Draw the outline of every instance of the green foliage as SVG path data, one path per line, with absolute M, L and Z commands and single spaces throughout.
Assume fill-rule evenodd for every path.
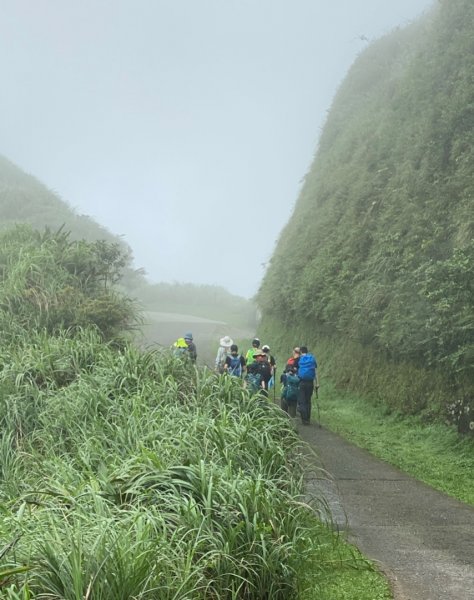
M 106 339 L 112 339 L 133 326 L 136 320 L 136 314 L 130 300 L 118 293 L 114 287 L 127 260 L 118 244 L 102 241 L 90 242 L 69 240 L 69 234 L 61 231 L 54 233 L 47 230 L 42 234 L 26 226 L 18 226 L 12 230 L 0 234 L 0 318 L 4 331 L 16 336 L 18 328 L 53 333 L 61 330 L 95 325 Z
M 309 325 L 320 335 L 367 349 L 384 359 L 388 365 L 412 363 L 415 368 L 443 374 L 453 401 L 460 403 L 461 411 L 474 413 L 473 397 L 474 365 L 474 302 L 473 285 L 474 233 L 472 210 L 474 191 L 474 5 L 468 0 L 442 1 L 432 13 L 408 28 L 391 33 L 368 48 L 355 63 L 334 100 L 312 168 L 308 173 L 293 215 L 283 231 L 257 298 L 264 315 L 278 320 L 288 332 L 297 324 Z M 411 412 L 432 402 L 429 388 L 415 405 L 402 407 Z M 447 398 L 441 410 L 442 416 L 449 415 Z M 386 385 L 378 390 L 381 395 L 387 393 Z M 345 363 L 353 358 L 348 351 Z
M 310 588 L 323 589 L 339 547 L 348 554 L 328 526 L 320 521 L 326 507 L 321 499 L 304 497 L 301 441 L 283 413 L 264 398 L 250 397 L 239 380 L 199 369 L 171 353 L 142 352 L 118 335 L 134 318 L 128 301 L 113 290 L 127 259 L 116 245 L 103 242 L 70 241 L 67 233 L 37 232 L 26 225 L 0 235 L 0 318 L 3 328 L 0 364 L 0 538 L 5 541 L 0 556 L 0 595 L 5 598 L 101 598 L 105 600 L 140 598 L 296 598 Z M 356 566 L 373 578 L 371 566 L 351 554 L 341 564 Z
M 303 501 L 301 444 L 282 412 L 264 400 L 251 399 L 238 381 L 205 371 L 190 370 L 182 360 L 167 354 L 143 353 L 128 345 L 119 350 L 101 343 L 98 337 L 86 331 L 74 341 L 37 339 L 37 350 L 28 358 L 15 353 L 12 370 L 2 370 L 0 384 L 8 380 L 12 393 L 2 399 L 0 447 L 1 465 L 0 508 L 3 516 L 0 526 L 1 539 L 15 540 L 15 552 L 5 552 L 1 586 L 4 598 L 22 597 L 103 598 L 294 598 L 308 587 L 323 589 L 340 546 L 328 528 L 315 519 L 323 507 L 317 499 Z M 359 560 L 347 555 L 337 566 L 357 566 Z M 22 367 L 28 364 L 35 366 L 22 376 Z M 358 565 L 367 573 L 367 563 Z

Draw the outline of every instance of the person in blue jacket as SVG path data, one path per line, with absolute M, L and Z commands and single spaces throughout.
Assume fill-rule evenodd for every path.
M 184 334 L 184 339 L 186 343 L 189 356 L 189 357 L 193 363 L 195 363 L 197 359 L 197 349 L 195 344 L 193 340 L 193 336 L 191 332 L 188 332 Z
M 298 363 L 298 377 L 300 381 L 298 391 L 298 410 L 300 413 L 303 425 L 309 425 L 311 416 L 311 399 L 315 386 L 317 390 L 319 386 L 317 375 L 317 362 L 315 357 L 309 352 L 307 347 L 301 345 L 300 350 L 300 357 Z

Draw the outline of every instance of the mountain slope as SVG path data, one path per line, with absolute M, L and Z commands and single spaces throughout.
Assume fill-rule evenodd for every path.
M 474 4 L 467 0 L 441 0 L 430 14 L 404 30 L 397 30 L 372 45 L 357 59 L 335 98 L 316 155 L 291 219 L 282 233 L 258 296 L 266 324 L 279 323 L 288 331 L 297 326 L 317 332 L 318 346 L 326 348 L 329 363 L 338 356 L 331 373 L 340 381 L 352 381 L 356 388 L 382 396 L 392 408 L 412 412 L 423 410 L 443 416 L 454 411 L 458 417 L 469 409 L 474 375 L 473 365 L 474 231 L 472 215 L 474 187 Z M 362 368 L 370 385 L 358 382 Z
M 60 198 L 34 177 L 25 173 L 4 157 L 0 156 L 0 227 L 5 228 L 9 227 L 16 223 L 27 223 L 38 229 L 46 227 L 55 230 L 63 226 L 70 231 L 73 237 L 91 241 L 99 239 L 117 242 L 125 249 L 126 245 L 122 239 L 114 235 L 91 218 L 85 215 L 79 215 Z

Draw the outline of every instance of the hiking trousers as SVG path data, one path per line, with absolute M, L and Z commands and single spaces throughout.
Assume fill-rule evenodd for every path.
M 298 393 L 298 409 L 300 413 L 303 424 L 309 424 L 311 415 L 311 398 L 313 393 L 314 387 L 314 380 L 301 380 L 299 384 Z
M 280 405 L 282 410 L 289 414 L 290 417 L 296 417 L 297 400 L 288 400 L 281 396 L 281 400 Z

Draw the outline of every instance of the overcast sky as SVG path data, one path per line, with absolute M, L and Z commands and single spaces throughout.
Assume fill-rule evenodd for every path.
M 318 137 L 335 92 L 352 62 L 368 42 L 399 26 L 406 25 L 433 3 L 427 0 L 0 0 L 0 153 L 53 189 L 80 213 L 90 215 L 115 234 L 122 234 L 134 251 L 136 267 L 144 267 L 151 281 L 175 281 L 218 284 L 247 297 L 256 292 L 282 227 L 287 222 L 317 146 Z

